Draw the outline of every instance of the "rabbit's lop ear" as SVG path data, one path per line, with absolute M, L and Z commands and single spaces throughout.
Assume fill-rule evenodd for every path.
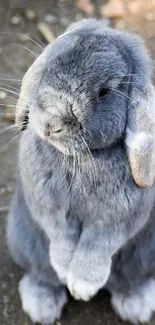
M 152 186 L 155 178 L 155 92 L 153 86 L 150 84 L 147 88 L 143 89 L 137 89 L 137 87 L 133 85 L 133 89 L 131 92 L 131 106 L 128 115 L 128 123 L 126 131 L 126 143 L 128 148 L 128 152 L 129 162 L 132 174 L 135 181 L 140 187 L 148 187 Z
M 128 92 L 129 96 L 128 103 L 128 110 L 126 130 L 126 142 L 129 162 L 132 174 L 135 181 L 140 187 L 148 187 L 152 186 L 155 178 L 155 90 L 151 83 L 151 75 L 152 73 L 151 60 L 142 40 L 138 37 L 131 34 L 124 34 L 124 41 L 127 49 L 128 57 L 128 65 L 130 65 L 130 73 L 127 75 L 130 76 Z
M 44 51 L 35 61 L 28 70 L 25 75 L 23 79 L 19 98 L 16 107 L 16 123 L 18 127 L 23 131 L 26 127 L 28 123 L 29 117 L 29 111 L 31 106 L 36 104 L 37 95 L 38 89 L 42 75 L 44 70 L 45 64 L 47 60 L 49 49 L 49 45 Z

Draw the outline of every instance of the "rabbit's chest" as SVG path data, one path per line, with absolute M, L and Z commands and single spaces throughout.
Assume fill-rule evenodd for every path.
M 22 159 L 20 159 L 22 180 L 25 188 L 25 192 L 29 199 L 31 205 L 37 207 L 37 211 L 42 211 L 43 214 L 48 211 L 51 215 L 55 215 L 58 210 L 66 206 L 69 207 L 69 213 L 82 221 L 87 218 L 96 218 L 97 215 L 104 215 L 104 211 L 106 210 L 106 214 L 121 213 L 129 204 L 129 197 L 134 195 L 129 187 L 133 187 L 133 182 L 128 165 L 124 150 L 120 147 L 116 147 L 112 149 L 94 154 L 79 165 L 73 163 L 65 165 L 65 161 L 57 158 L 54 151 L 41 154 L 41 149 L 39 145 L 38 152 L 33 149 L 36 144 L 29 146 L 25 140 L 23 147 L 21 147 Z
M 114 213 L 120 213 L 124 211 L 124 209 L 128 209 L 130 203 L 129 200 L 131 189 L 133 182 L 128 165 L 127 161 L 125 159 L 123 152 L 119 153 L 117 157 L 109 157 L 112 159 L 105 159 L 104 155 L 97 159 L 94 159 L 93 168 L 85 169 L 81 170 L 80 179 L 78 174 L 74 177 L 74 181 L 72 185 L 70 205 L 71 210 L 73 210 L 73 213 L 77 212 L 78 218 L 82 219 L 90 217 L 91 218 L 104 214 L 104 211 L 110 215 Z

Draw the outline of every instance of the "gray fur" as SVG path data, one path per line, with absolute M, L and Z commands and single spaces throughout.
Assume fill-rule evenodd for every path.
M 38 279 L 38 286 L 41 277 L 45 284 L 62 288 L 61 282 L 67 285 L 71 293 L 78 299 L 88 300 L 101 288 L 105 286 L 110 290 L 124 294 L 148 278 L 154 276 L 154 241 L 153 230 L 155 186 L 143 189 L 137 186 L 132 176 L 128 161 L 128 154 L 125 142 L 127 124 L 132 130 L 131 113 L 147 96 L 150 80 L 150 61 L 141 41 L 136 37 L 127 33 L 122 33 L 103 27 L 102 23 L 91 20 L 86 21 L 74 26 L 47 48 L 45 53 L 36 62 L 27 73 L 22 85 L 21 94 L 17 108 L 17 122 L 22 120 L 27 113 L 29 121 L 22 135 L 19 152 L 19 167 L 17 189 L 10 211 L 8 226 L 8 240 L 10 249 L 15 260 L 18 264 L 22 265 Z M 97 97 L 101 88 L 111 89 L 110 93 L 102 100 Z M 31 78 L 38 72 L 37 78 Z

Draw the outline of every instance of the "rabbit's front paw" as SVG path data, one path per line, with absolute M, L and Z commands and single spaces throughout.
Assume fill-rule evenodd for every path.
M 109 264 L 107 265 L 101 271 L 101 269 L 95 272 L 95 278 L 93 273 L 88 274 L 89 272 L 82 276 L 77 276 L 76 271 L 75 274 L 71 271 L 68 272 L 68 280 L 67 282 L 68 288 L 71 294 L 75 299 L 80 300 L 88 301 L 89 300 L 99 291 L 99 289 L 103 288 L 107 281 L 110 273 L 111 268 Z
M 73 274 L 69 272 L 68 277 L 68 287 L 72 296 L 77 300 L 82 300 L 87 301 L 91 299 L 91 297 L 92 297 L 96 294 L 100 287 L 97 282 L 95 283 L 93 283 L 76 278 Z
M 67 283 L 67 275 L 68 271 L 67 267 L 61 265 L 56 263 L 54 261 L 51 263 L 53 267 L 56 272 L 58 277 L 63 284 L 66 285 Z
M 67 262 L 65 266 L 65 262 L 64 264 L 61 264 L 59 260 L 54 259 L 52 254 L 50 254 L 50 261 L 52 266 L 56 272 L 58 277 L 62 283 L 66 285 L 67 281 L 67 275 L 68 271 Z
M 50 258 L 50 262 L 52 266 L 56 272 L 61 282 L 66 285 L 67 283 L 67 277 L 69 269 L 70 264 L 76 247 L 75 243 L 68 241 L 70 242 L 63 240 L 59 242 L 53 242 L 51 241 L 50 245 L 49 254 Z

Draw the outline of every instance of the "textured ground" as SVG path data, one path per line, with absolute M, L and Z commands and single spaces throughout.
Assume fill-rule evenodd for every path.
M 43 20 L 47 14 L 51 14 L 53 18 L 50 27 L 56 35 L 63 31 L 70 22 L 76 19 L 79 19 L 86 15 L 73 6 L 73 1 L 22 1 L 4 1 L 0 0 L 0 22 L 1 26 L 0 41 L 0 78 L 21 79 L 24 73 L 33 60 L 33 54 L 14 44 L 17 44 L 27 47 L 36 53 L 40 53 L 39 47 L 31 41 L 24 43 L 21 42 L 20 36 L 14 33 L 29 33 L 30 37 L 34 38 L 34 34 L 38 36 L 36 33 L 36 27 L 37 21 L 29 22 L 24 19 L 22 14 L 26 5 L 28 5 L 36 10 L 37 14 L 38 20 Z M 18 282 L 22 275 L 22 271 L 12 262 L 7 249 L 5 235 L 6 211 L 10 201 L 15 186 L 16 164 L 18 141 L 9 142 L 15 134 L 15 130 L 10 130 L 0 134 L 0 254 L 1 258 L 0 277 L 0 325 L 31 325 L 30 321 L 22 311 L 19 297 L 17 289 Z M 120 321 L 110 308 L 110 296 L 105 292 L 101 292 L 95 299 L 88 303 L 78 302 L 71 299 L 64 312 L 61 322 L 62 325 L 124 325 L 128 323 Z M 144 36 L 151 51 L 153 57 L 155 57 L 155 41 L 154 22 L 150 21 L 144 24 L 142 16 L 136 18 L 129 20 L 127 28 L 136 30 Z M 10 21 L 12 16 L 17 15 L 22 16 L 19 25 L 12 25 Z M 0 115 L 0 129 L 13 124 L 9 121 L 4 121 L 2 115 Z M 13 105 L 16 101 L 8 97 L 5 99 L 0 99 L 1 104 L 9 104 Z M 7 81 L 1 80 L 2 82 L 18 88 L 20 83 L 16 81 Z M 100 9 L 96 0 L 96 7 L 94 15 L 99 16 Z M 0 113 L 4 114 L 6 110 L 6 106 L 0 105 Z M 8 92 L 8 96 L 16 98 L 18 96 Z M 0 83 L 0 87 L 4 88 L 7 86 Z M 151 325 L 155 324 L 153 320 Z

